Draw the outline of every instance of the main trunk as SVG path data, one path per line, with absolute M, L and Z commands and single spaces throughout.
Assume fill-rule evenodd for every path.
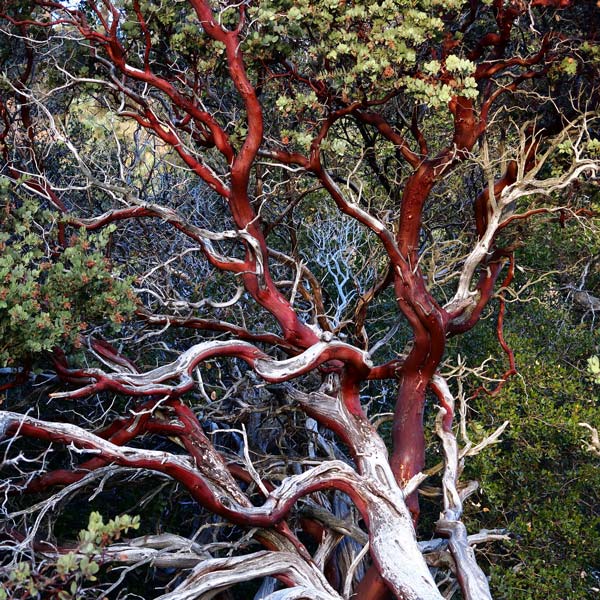
M 391 459 L 391 467 L 395 477 L 401 487 L 424 468 L 425 460 L 425 446 L 423 420 L 427 382 L 422 374 L 418 372 L 405 374 L 400 381 L 392 431 L 393 445 L 393 451 Z M 418 521 L 419 513 L 418 493 L 414 492 L 406 498 L 406 502 L 415 523 Z

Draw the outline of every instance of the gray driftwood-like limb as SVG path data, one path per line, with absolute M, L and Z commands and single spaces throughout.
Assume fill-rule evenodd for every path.
M 307 598 L 313 600 L 341 600 L 341 596 L 332 588 L 319 570 L 293 553 L 262 551 L 249 555 L 205 560 L 198 564 L 180 585 L 170 593 L 161 596 L 156 600 L 209 600 L 224 590 L 238 583 L 268 576 L 280 575 L 294 585 L 290 589 L 270 594 L 267 598 L 293 599 Z
M 361 511 L 368 519 L 370 526 L 369 549 L 372 560 L 378 565 L 381 574 L 393 591 L 401 598 L 420 600 L 441 600 L 441 596 L 422 555 L 417 542 L 411 516 L 405 501 L 405 496 L 391 471 L 387 449 L 372 425 L 365 416 L 352 414 L 337 394 L 329 395 L 323 391 L 307 394 L 291 387 L 287 389 L 290 397 L 301 405 L 303 410 L 321 423 L 325 423 L 343 436 L 344 442 L 350 447 L 363 483 L 361 493 L 366 505 Z
M 136 565 L 149 564 L 155 567 L 165 568 L 188 569 L 195 567 L 201 561 L 206 559 L 193 552 L 182 550 L 155 549 L 148 547 L 136 547 L 125 544 L 115 544 L 104 549 L 102 556 L 95 557 L 105 562 L 118 563 L 124 565 Z
M 461 520 L 463 509 L 463 499 L 459 493 L 457 487 L 459 472 L 459 463 L 458 446 L 452 428 L 452 421 L 454 410 L 454 399 L 444 378 L 436 374 L 433 379 L 432 384 L 441 404 L 436 421 L 436 432 L 441 440 L 445 457 L 445 467 L 442 479 L 444 502 L 444 509 L 436 525 L 436 532 L 448 538 L 448 546 L 456 565 L 457 577 L 465 600 L 492 600 L 488 582 L 486 577 L 476 561 L 473 549 L 469 544 L 466 528 Z
M 467 539 L 470 546 L 487 543 L 494 541 L 506 541 L 510 540 L 510 536 L 505 529 L 495 529 L 491 530 L 483 529 L 477 533 L 468 535 Z M 446 549 L 448 546 L 448 540 L 445 538 L 433 538 L 435 539 L 418 542 L 419 548 L 424 553 L 438 552 L 438 551 Z
M 105 562 L 112 562 L 124 564 L 136 564 L 149 563 L 156 567 L 169 568 L 180 568 L 187 569 L 195 567 L 200 561 L 210 559 L 211 555 L 203 550 L 201 546 L 192 542 L 188 539 L 174 534 L 161 534 L 135 538 L 122 543 L 112 544 L 103 549 L 103 553 L 101 559 Z
M 193 370 L 201 362 L 219 356 L 235 357 L 246 361 L 260 377 L 272 383 L 283 382 L 308 372 L 329 360 L 341 360 L 361 369 L 370 369 L 373 365 L 368 353 L 343 342 L 334 341 L 317 343 L 295 357 L 277 361 L 253 345 L 243 341 L 213 341 L 196 344 L 184 352 L 175 361 L 143 373 L 107 372 L 95 368 L 64 372 L 88 384 L 80 389 L 50 394 L 52 398 L 73 398 L 84 397 L 101 390 L 107 390 L 139 396 L 182 394 L 194 387 Z

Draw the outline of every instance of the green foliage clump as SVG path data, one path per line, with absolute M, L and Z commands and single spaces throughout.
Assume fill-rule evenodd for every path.
M 595 598 L 598 585 L 596 569 L 600 563 L 600 550 L 597 539 L 600 528 L 600 472 L 595 455 L 585 448 L 581 422 L 597 423 L 600 417 L 592 382 L 586 374 L 587 357 L 597 340 L 587 324 L 572 324 L 557 331 L 557 321 L 569 321 L 569 313 L 554 306 L 530 304 L 509 313 L 506 325 L 507 339 L 515 353 L 519 374 L 494 398 L 482 396 L 471 404 L 476 416 L 473 424 L 489 428 L 507 419 L 511 423 L 498 445 L 467 461 L 467 470 L 481 482 L 482 492 L 478 506 L 470 507 L 468 528 L 506 528 L 513 539 L 499 546 L 490 558 L 491 587 L 496 598 L 516 600 L 542 600 L 548 598 L 579 600 Z M 487 340 L 478 337 L 483 349 Z
M 57 226 L 52 214 L 30 200 L 26 200 L 17 205 L 9 203 L 7 199 L 0 200 L 0 365 L 12 365 L 31 360 L 35 356 L 56 346 L 69 346 L 77 343 L 79 333 L 95 322 L 108 322 L 114 330 L 135 310 L 135 299 L 129 283 L 119 277 L 118 271 L 113 268 L 104 253 L 111 231 L 110 227 L 96 235 L 89 234 L 83 229 L 72 235 L 68 247 L 62 249 L 56 244 Z
M 477 91 L 474 78 L 470 77 L 475 69 L 473 63 L 455 55 L 448 56 L 442 69 L 423 77 L 420 62 L 420 48 L 428 41 L 441 38 L 444 31 L 444 16 L 461 5 L 457 2 L 429 0 L 356 2 L 350 6 L 336 0 L 318 3 L 307 1 L 270 0 L 258 3 L 248 10 L 254 24 L 245 42 L 244 50 L 247 54 L 263 59 L 276 59 L 297 54 L 297 39 L 312 39 L 312 44 L 306 48 L 304 68 L 315 73 L 315 79 L 324 81 L 332 89 L 349 98 L 369 92 L 375 83 L 378 91 L 404 88 L 426 103 L 438 106 L 448 102 L 453 95 L 476 97 Z M 286 96 L 287 100 L 280 99 L 279 103 L 292 101 L 298 110 L 302 110 L 302 102 L 296 103 L 296 99 Z M 445 76 L 443 81 L 435 77 L 440 72 Z
M 140 516 L 120 515 L 105 524 L 102 515 L 97 512 L 91 512 L 87 529 L 80 531 L 77 547 L 73 551 L 60 555 L 55 561 L 45 562 L 38 566 L 25 561 L 20 563 L 3 577 L 4 580 L 0 589 L 0 600 L 33 598 L 38 597 L 52 597 L 58 600 L 76 600 L 85 597 L 85 591 L 89 589 L 87 584 L 95 582 L 101 566 L 98 557 L 109 543 L 118 539 L 130 529 L 138 530 L 140 523 Z

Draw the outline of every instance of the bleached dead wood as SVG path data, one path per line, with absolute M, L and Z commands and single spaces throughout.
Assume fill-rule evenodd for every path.
M 465 600 L 491 600 L 491 595 L 487 578 L 477 563 L 473 550 L 468 541 L 466 528 L 461 519 L 463 510 L 463 498 L 459 492 L 457 486 L 459 474 L 459 463 L 458 446 L 452 428 L 452 423 L 455 403 L 446 381 L 443 377 L 436 375 L 433 379 L 432 383 L 441 403 L 436 421 L 436 432 L 442 443 L 445 459 L 445 467 L 442 479 L 444 509 L 436 525 L 436 532 L 449 538 L 449 548 L 456 564 L 457 576 Z
M 341 600 L 340 596 L 331 587 L 323 575 L 315 568 L 292 553 L 263 551 L 248 555 L 207 560 L 200 562 L 177 588 L 170 593 L 160 596 L 157 600 L 191 600 L 196 599 L 209 600 L 224 590 L 238 583 L 267 576 L 278 575 L 284 576 L 298 586 L 286 591 L 286 595 L 274 596 L 282 598 L 306 598 L 324 600 Z

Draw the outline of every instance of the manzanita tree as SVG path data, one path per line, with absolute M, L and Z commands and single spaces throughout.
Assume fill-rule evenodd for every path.
M 503 335 L 504 297 L 512 282 L 522 222 L 532 218 L 552 218 L 562 227 L 581 222 L 585 235 L 594 225 L 594 187 L 600 168 L 597 114 L 599 50 L 590 23 L 599 22 L 596 1 L 547 0 L 217 1 L 84 0 L 80 2 L 3 0 L 1 7 L 3 76 L 0 105 L 3 248 L 19 248 L 0 259 L 0 316 L 9 340 L 0 344 L 6 398 L 0 418 L 4 457 L 3 550 L 37 564 L 69 551 L 60 515 L 83 498 L 105 497 L 131 513 L 132 481 L 138 482 L 137 503 L 162 512 L 154 535 L 102 547 L 102 562 L 172 569 L 168 590 L 146 592 L 146 598 L 211 598 L 256 579 L 239 597 L 401 599 L 491 598 L 488 582 L 472 548 L 506 532 L 476 532 L 469 536 L 462 521 L 463 504 L 478 484 L 459 481 L 464 459 L 500 438 L 506 423 L 470 442 L 466 427 L 468 378 L 478 386 L 485 369 L 469 367 L 454 340 L 491 313 L 508 368 L 494 375 L 501 385 L 516 369 Z M 428 479 L 439 486 L 439 514 L 423 542 L 417 540 L 420 486 Z M 478 392 L 496 393 L 489 381 Z M 118 589 L 130 567 L 109 589 Z

